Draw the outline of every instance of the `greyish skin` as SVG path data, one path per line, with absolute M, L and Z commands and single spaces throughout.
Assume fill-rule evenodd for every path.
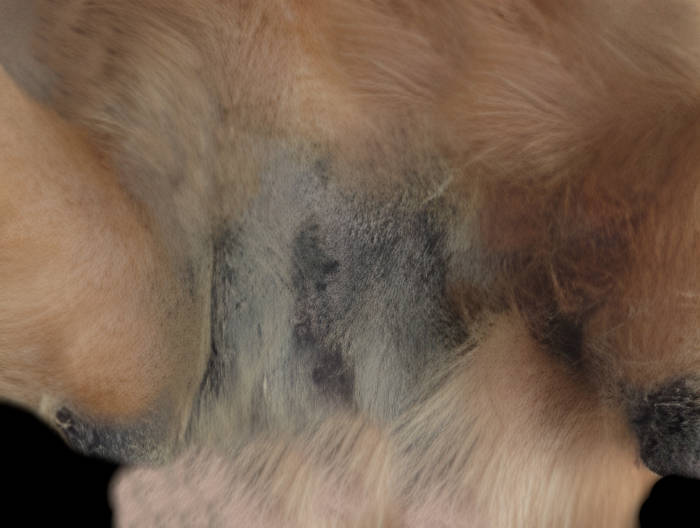
M 289 147 L 289 142 L 244 134 L 243 139 L 252 151 L 265 153 L 257 162 L 258 187 L 243 213 L 231 209 L 226 193 L 216 179 L 229 186 L 238 165 L 237 151 L 222 141 L 231 131 L 230 116 L 218 110 L 180 137 L 163 133 L 164 148 L 177 156 L 165 165 L 136 153 L 134 170 L 126 170 L 124 185 L 150 209 L 182 279 L 182 288 L 210 313 L 202 327 L 211 329 L 205 369 L 201 372 L 186 430 L 187 443 L 198 437 L 201 421 L 225 411 L 231 422 L 218 436 L 243 435 L 266 426 L 301 426 L 341 409 L 358 410 L 384 422 L 396 417 L 415 399 L 434 372 L 456 356 L 452 350 L 465 341 L 469 332 L 446 296 L 447 275 L 462 279 L 470 263 L 456 261 L 448 245 L 450 235 L 441 200 L 427 201 L 435 183 L 446 179 L 445 168 L 436 163 L 432 154 L 414 164 L 401 160 L 402 170 L 418 172 L 411 180 L 426 183 L 400 186 L 388 196 L 338 185 L 355 171 L 373 171 L 365 166 L 349 166 L 326 148 Z M 158 459 L 170 449 L 178 450 L 182 440 L 167 448 L 173 437 L 162 430 L 173 420 L 154 409 L 131 426 L 109 426 L 67 405 L 55 409 L 56 424 L 71 444 L 82 451 L 118 460 Z M 119 123 L 133 119 L 145 137 L 154 137 L 162 123 L 173 123 L 178 107 L 167 108 L 155 123 L 139 114 L 128 93 L 118 93 L 120 113 L 98 105 L 98 113 L 106 112 Z M 13 50 L 18 47 L 35 61 L 25 34 L 2 46 L 10 71 L 28 91 L 37 93 L 34 80 L 23 73 L 32 67 L 20 64 Z M 188 174 L 179 174 L 194 162 L 183 157 L 219 162 L 198 198 L 201 186 L 186 188 Z M 31 27 L 30 8 L 6 3 L 20 27 Z M 201 108 L 211 108 L 210 94 L 196 87 L 192 95 Z M 200 127 L 215 143 L 193 148 Z M 193 206 L 179 207 L 184 195 Z M 76 100 L 76 112 L 83 112 L 82 100 Z M 111 53 L 105 60 L 120 60 L 118 53 Z M 126 144 L 127 156 L 139 146 Z M 174 169 L 165 180 L 158 172 Z M 134 178 L 133 172 L 153 174 Z M 390 370 L 392 377 L 377 375 Z M 239 132 L 230 141 L 241 141 Z
M 698 403 L 698 392 L 686 379 L 664 385 L 653 392 L 632 398 L 633 404 L 630 412 L 633 428 L 639 439 L 641 458 L 649 468 L 661 475 L 684 475 L 697 478 L 697 474 L 687 468 L 697 468 L 700 464 L 700 450 L 697 432 L 700 421 L 700 413 Z
M 257 162 L 258 188 L 243 212 L 228 212 L 226 190 L 205 192 L 205 197 L 194 198 L 183 170 L 191 164 L 183 156 L 218 160 L 211 182 L 235 183 L 236 153 L 226 144 L 203 145 L 206 152 L 192 151 L 197 140 L 164 134 L 167 151 L 182 155 L 172 160 L 174 171 L 164 180 L 157 172 L 169 168 L 136 153 L 136 169 L 153 175 L 135 178 L 127 169 L 124 184 L 152 213 L 180 273 L 182 289 L 209 313 L 202 326 L 210 331 L 210 347 L 202 351 L 207 363 L 199 376 L 191 410 L 185 418 L 186 430 L 176 439 L 166 431 L 173 427 L 173 419 L 155 407 L 129 425 L 112 425 L 73 408 L 69 402 L 54 409 L 55 424 L 71 445 L 83 452 L 122 461 L 159 459 L 204 435 L 240 439 L 267 427 L 300 427 L 342 410 L 361 411 L 376 420 L 389 422 L 407 409 L 441 368 L 456 357 L 456 350 L 469 336 L 461 317 L 447 298 L 446 283 L 464 277 L 473 264 L 454 258 L 443 200 L 428 200 L 435 183 L 446 179 L 445 169 L 430 155 L 416 163 L 401 162 L 415 184 L 398 187 L 389 195 L 338 185 L 354 171 L 373 171 L 366 166 L 348 166 L 328 148 L 289 147 L 289 142 L 244 135 L 252 151 L 265 153 Z M 49 70 L 36 68 L 29 28 L 36 24 L 28 4 L 3 3 L 4 8 L 16 22 L 12 40 L 3 44 L 2 54 L 10 72 L 30 93 L 51 92 L 50 73 L 40 82 L 25 73 Z M 210 138 L 226 137 L 231 127 L 230 117 L 218 111 L 186 133 L 193 135 L 200 126 Z M 124 98 L 118 116 L 103 108 L 121 123 L 130 114 L 147 137 L 160 133 Z M 210 416 L 230 416 L 224 429 L 212 428 Z M 174 105 L 158 120 L 169 124 L 179 110 Z M 176 205 L 183 195 L 196 206 L 189 209 Z M 199 209 L 222 210 L 208 219 Z M 209 93 L 197 104 L 210 108 Z M 196 203 L 210 199 L 217 208 Z
M 224 413 L 232 418 L 229 427 L 217 432 L 224 438 L 237 437 L 274 427 L 297 428 L 327 417 L 340 410 L 359 411 L 381 422 L 390 422 L 408 409 L 436 373 L 456 358 L 456 350 L 469 336 L 461 317 L 446 298 L 446 275 L 461 273 L 446 245 L 447 236 L 439 216 L 440 204 L 416 205 L 417 200 L 406 193 L 389 202 L 377 202 L 359 193 L 349 195 L 332 184 L 332 166 L 327 159 L 314 160 L 306 167 L 284 158 L 271 164 L 261 177 L 261 188 L 244 217 L 216 228 L 212 240 L 211 347 L 188 427 L 188 442 L 198 438 L 200 428 L 211 430 L 207 417 Z M 86 424 L 64 408 L 57 413 L 57 422 L 71 444 L 82 451 L 118 460 L 131 458 L 125 446 L 143 445 L 138 438 L 149 437 L 153 421 L 143 428 L 117 430 Z M 392 377 L 377 375 L 391 370 Z
M 142 286 L 157 303 L 143 322 L 159 337 L 156 349 L 141 351 L 155 387 L 144 407 L 117 417 L 91 411 L 97 404 L 54 393 L 40 413 L 79 451 L 127 462 L 166 461 L 185 448 L 207 442 L 241 444 L 259 432 L 303 430 L 341 412 L 358 414 L 395 432 L 404 451 L 429 461 L 436 444 L 457 445 L 473 421 L 501 419 L 495 429 L 521 423 L 517 383 L 530 364 L 520 357 L 500 365 L 516 372 L 496 398 L 488 390 L 476 416 L 455 424 L 450 416 L 411 417 L 414 409 L 439 398 L 452 370 L 465 365 L 491 328 L 484 318 L 508 314 L 508 293 L 498 280 L 499 255 L 485 255 L 478 214 L 444 189 L 454 170 L 453 162 L 425 136 L 418 116 L 366 128 L 353 121 L 355 108 L 317 94 L 334 93 L 307 58 L 304 38 L 287 33 L 288 16 L 273 9 L 223 5 L 197 11 L 200 3 L 127 0 L 96 5 L 86 1 L 36 2 L 38 20 L 21 0 L 1 0 L 0 19 L 0 61 L 26 91 L 44 100 L 69 122 L 85 127 L 110 166 L 126 200 L 144 213 L 143 226 L 157 250 L 153 259 L 166 278 L 146 276 Z M 582 317 L 555 315 L 545 335 L 523 337 L 544 364 L 564 380 L 562 393 L 537 395 L 545 411 L 529 421 L 549 431 L 570 416 L 550 400 L 612 410 L 625 433 L 638 435 L 641 458 L 653 470 L 699 476 L 698 395 L 690 376 L 642 387 L 614 378 L 615 369 L 588 359 Z M 408 482 L 442 478 L 407 469 Z M 162 373 L 156 358 L 161 350 L 174 362 Z M 507 421 L 496 413 L 501 397 L 513 413 Z M 539 376 L 523 392 L 539 390 Z M 454 438 L 440 437 L 450 427 Z M 7 24 L 19 30 L 2 32 Z
M 213 399 L 233 401 L 251 413 L 240 418 L 242 429 L 282 423 L 300 425 L 337 409 L 360 410 L 377 419 L 388 422 L 404 411 L 430 374 L 455 356 L 452 351 L 466 339 L 467 332 L 459 316 L 445 298 L 446 276 L 455 272 L 446 244 L 446 236 L 434 204 L 418 209 L 409 196 L 396 198 L 395 203 L 375 203 L 360 194 L 346 196 L 333 185 L 333 163 L 326 159 L 305 168 L 288 161 L 271 164 L 270 173 L 262 175 L 261 190 L 243 220 L 221 229 L 214 244 L 212 300 L 212 352 L 199 397 L 203 403 Z M 239 392 L 240 378 L 252 383 L 245 392 Z M 391 378 L 377 377 L 376 372 L 393 371 Z M 274 394 L 293 395 L 282 400 Z

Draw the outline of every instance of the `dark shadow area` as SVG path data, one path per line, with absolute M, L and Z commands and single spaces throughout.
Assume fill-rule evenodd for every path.
M 662 479 L 655 485 L 648 499 L 641 508 L 640 515 L 641 528 L 669 528 L 690 527 L 697 528 L 700 524 L 700 481 L 681 477 L 671 476 Z
M 17 526 L 43 526 L 49 518 L 52 526 L 85 526 L 99 528 L 112 526 L 112 514 L 108 501 L 107 491 L 109 482 L 118 466 L 112 463 L 82 456 L 69 449 L 58 435 L 30 414 L 11 406 L 0 404 L 0 421 L 3 433 L 0 438 L 0 449 L 2 453 L 2 489 L 0 496 L 3 518 L 16 519 Z

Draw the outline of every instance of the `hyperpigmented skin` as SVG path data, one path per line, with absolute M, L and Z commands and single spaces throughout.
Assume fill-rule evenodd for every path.
M 700 393 L 689 380 L 682 379 L 664 385 L 655 390 L 644 395 L 633 405 L 631 412 L 631 422 L 639 440 L 641 458 L 648 467 L 660 475 L 674 474 L 696 478 L 700 477 Z
M 467 331 L 461 317 L 447 299 L 450 268 L 457 264 L 446 243 L 448 235 L 436 208 L 402 196 L 372 203 L 361 193 L 347 193 L 336 185 L 337 175 L 331 159 L 326 155 L 299 161 L 284 157 L 264 169 L 258 196 L 247 211 L 219 228 L 212 241 L 211 352 L 195 405 L 195 414 L 203 413 L 208 402 L 239 398 L 247 402 L 242 408 L 251 410 L 239 422 L 246 430 L 281 419 L 276 413 L 297 417 L 301 423 L 337 409 L 366 410 L 381 419 L 391 419 L 410 403 L 413 388 L 426 382 L 433 369 L 454 357 L 455 346 L 465 341 Z M 387 397 L 366 399 L 378 387 Z M 384 367 L 392 370 L 392 377 L 377 376 Z
M 78 451 L 86 455 L 99 457 L 118 462 L 127 460 L 138 462 L 154 461 L 158 459 L 158 451 L 152 448 L 154 439 L 164 438 L 163 422 L 157 418 L 144 419 L 138 422 L 124 426 L 101 423 L 92 419 L 83 418 L 76 413 L 65 407 L 61 407 L 55 414 L 55 425 L 68 444 Z

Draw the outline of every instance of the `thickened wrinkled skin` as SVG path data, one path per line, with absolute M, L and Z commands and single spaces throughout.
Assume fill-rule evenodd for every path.
M 38 413 L 79 451 L 138 465 L 121 475 L 112 489 L 117 521 L 121 526 L 631 526 L 656 473 L 700 476 L 700 282 L 699 267 L 700 43 L 698 7 L 691 1 L 458 0 L 217 2 L 206 0 L 0 0 L 0 396 Z

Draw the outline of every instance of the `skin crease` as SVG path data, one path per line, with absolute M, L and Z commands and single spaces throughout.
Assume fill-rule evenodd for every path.
M 328 1 L 230 2 L 60 0 L 40 3 L 33 58 L 56 77 L 24 77 L 21 56 L 0 79 L 0 314 L 0 395 L 42 415 L 49 423 L 68 422 L 67 440 L 80 449 L 119 460 L 166 463 L 124 471 L 111 490 L 119 525 L 224 525 L 233 518 L 252 526 L 635 526 L 637 509 L 657 477 L 642 464 L 696 474 L 698 446 L 684 441 L 697 433 L 697 292 L 699 56 L 695 5 L 679 0 L 660 6 L 643 3 L 439 0 L 428 8 L 421 2 Z M 636 435 L 665 446 L 642 453 Z M 646 412 L 660 402 L 679 412 Z

